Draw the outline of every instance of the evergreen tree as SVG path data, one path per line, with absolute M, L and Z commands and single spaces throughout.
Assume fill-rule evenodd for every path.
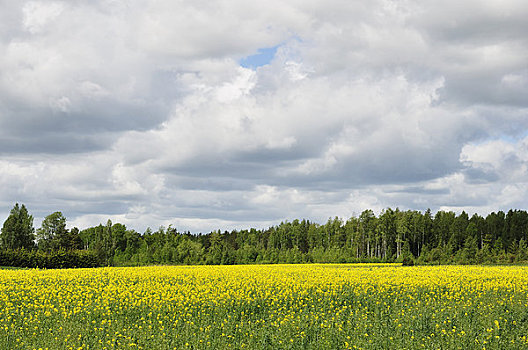
M 34 247 L 34 236 L 33 217 L 28 212 L 24 204 L 21 207 L 17 202 L 4 223 L 0 235 L 0 242 L 3 249 L 18 249 L 22 248 L 31 249 Z
M 402 265 L 405 266 L 413 266 L 414 264 L 414 257 L 411 251 L 409 242 L 410 241 L 406 240 L 403 246 L 401 255 L 402 259 Z
M 528 258 L 528 246 L 524 238 L 521 238 L 519 242 L 518 253 L 518 261 L 526 261 Z

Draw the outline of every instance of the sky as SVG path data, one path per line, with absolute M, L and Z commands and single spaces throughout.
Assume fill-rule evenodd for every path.
M 299 217 L 322 223 L 330 217 L 350 218 L 369 208 L 378 213 L 387 207 L 417 210 L 449 210 L 487 215 L 491 211 L 528 208 L 528 5 L 525 0 L 372 0 L 366 1 L 332 0 L 248 1 L 244 0 L 38 1 L 0 0 L 0 219 L 8 215 L 15 202 L 24 203 L 39 227 L 42 217 L 61 210 L 71 227 L 87 228 L 111 220 L 140 231 L 171 225 L 181 231 L 199 232 L 266 227 Z

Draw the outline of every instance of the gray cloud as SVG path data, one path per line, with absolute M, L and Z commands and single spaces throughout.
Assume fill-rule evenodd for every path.
M 526 206 L 528 106 L 528 73 L 527 8 L 523 1 L 385 1 L 355 2 L 336 0 L 318 3 L 273 1 L 258 5 L 244 1 L 176 3 L 168 1 L 129 3 L 118 1 L 3 1 L 0 19 L 0 187 L 5 215 L 14 201 L 25 202 L 38 219 L 55 210 L 62 210 L 71 220 L 71 225 L 88 226 L 110 218 L 141 230 L 163 224 L 196 231 L 270 225 L 288 219 L 304 217 L 321 221 L 336 215 L 346 217 L 370 207 L 378 211 L 388 206 L 415 209 L 442 209 L 484 212 Z M 241 59 L 262 49 L 278 46 L 272 62 L 252 70 L 238 66 Z

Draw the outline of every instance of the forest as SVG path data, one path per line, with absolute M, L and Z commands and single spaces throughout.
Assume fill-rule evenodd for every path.
M 0 266 L 58 267 L 129 266 L 161 264 L 245 264 L 302 263 L 401 262 L 408 264 L 497 264 L 521 263 L 528 261 L 528 213 L 524 210 L 514 210 L 493 212 L 484 217 L 477 214 L 470 216 L 465 212 L 439 211 L 433 214 L 429 209 L 423 212 L 412 210 L 386 209 L 377 215 L 371 210 L 365 210 L 358 216 L 353 216 L 345 220 L 335 216 L 322 224 L 305 219 L 282 222 L 266 229 L 251 229 L 200 233 L 180 232 L 172 226 L 160 227 L 155 231 L 149 228 L 142 234 L 119 223 L 113 223 L 109 220 L 104 224 L 83 229 L 75 227 L 67 229 L 65 216 L 59 210 L 47 216 L 42 222 L 41 227 L 35 230 L 32 217 L 25 206 L 17 203 L 4 223 L 0 235 Z

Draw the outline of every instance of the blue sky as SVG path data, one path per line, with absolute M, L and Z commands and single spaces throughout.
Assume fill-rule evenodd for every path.
M 245 68 L 254 69 L 269 64 L 273 59 L 276 53 L 279 46 L 276 46 L 268 48 L 259 48 L 257 53 L 243 58 L 240 61 L 240 65 Z
M 385 208 L 449 210 L 486 214 L 492 211 L 528 208 L 528 7 L 523 0 L 441 1 L 361 1 L 289 2 L 270 0 L 264 4 L 239 0 L 205 3 L 198 7 L 188 2 L 149 0 L 140 2 L 110 1 L 73 2 L 37 1 L 3 1 L 0 16 L 0 215 L 6 217 L 15 202 L 24 203 L 35 217 L 36 227 L 44 216 L 60 209 L 68 219 L 68 225 L 83 228 L 111 220 L 141 231 L 163 225 L 193 232 L 253 227 L 262 228 L 299 217 L 321 222 L 335 216 L 345 218 L 369 208 L 378 213 Z

